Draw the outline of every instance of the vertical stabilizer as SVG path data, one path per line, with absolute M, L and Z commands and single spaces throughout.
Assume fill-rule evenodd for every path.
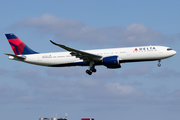
M 9 42 L 12 49 L 13 50 L 15 55 L 20 55 L 33 54 L 37 54 L 37 52 L 36 52 L 31 49 L 25 44 L 16 36 L 13 34 L 5 34 Z

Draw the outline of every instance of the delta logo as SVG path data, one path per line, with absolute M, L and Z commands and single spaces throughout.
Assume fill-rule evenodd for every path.
M 145 50 L 143 51 L 148 50 L 156 50 L 156 48 L 154 47 L 144 47 L 140 48 L 135 48 L 134 51 L 140 51 Z
M 135 47 L 134 51 L 138 51 L 137 47 L 136 49 Z

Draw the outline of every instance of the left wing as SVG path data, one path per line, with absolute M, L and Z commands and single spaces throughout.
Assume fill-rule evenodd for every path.
M 53 44 L 58 46 L 68 51 L 69 51 L 72 56 L 76 56 L 76 58 L 79 58 L 86 62 L 89 61 L 98 61 L 103 57 L 98 55 L 97 55 L 90 53 L 89 53 L 82 51 L 71 48 L 61 44 L 58 44 L 50 40 L 51 44 L 52 42 Z

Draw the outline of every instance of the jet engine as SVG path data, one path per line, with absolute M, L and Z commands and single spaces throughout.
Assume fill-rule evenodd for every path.
M 104 57 L 103 60 L 103 65 L 104 65 L 108 68 L 114 69 L 117 68 L 121 68 L 121 65 L 119 61 L 120 61 L 119 57 L 117 56 L 107 56 L 109 57 Z

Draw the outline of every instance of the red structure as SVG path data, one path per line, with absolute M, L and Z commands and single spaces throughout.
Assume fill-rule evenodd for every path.
M 80 120 L 95 120 L 92 118 L 83 118 Z

